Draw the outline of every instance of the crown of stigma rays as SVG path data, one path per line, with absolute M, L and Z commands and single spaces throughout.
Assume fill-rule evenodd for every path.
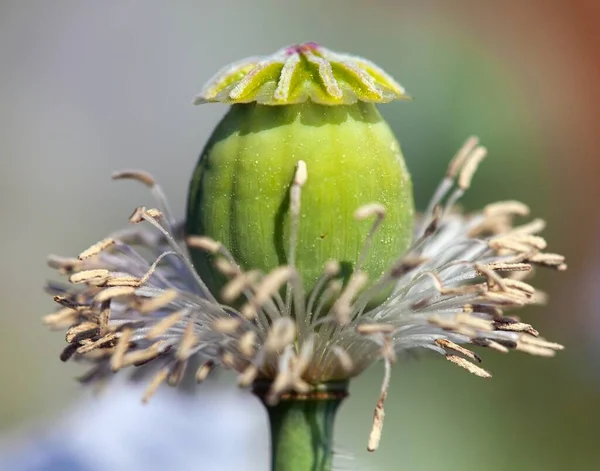
M 86 383 L 105 379 L 132 365 L 136 374 L 152 376 L 143 400 L 147 401 L 162 382 L 177 386 L 190 370 L 200 382 L 217 366 L 238 371 L 240 385 L 249 386 L 258 380 L 271 382 L 267 400 L 274 403 L 287 392 L 306 393 L 318 384 L 354 378 L 380 358 L 386 366 L 368 449 L 377 448 L 383 420 L 383 403 L 388 391 L 391 365 L 401 353 L 415 349 L 429 349 L 477 376 L 488 378 L 490 374 L 479 366 L 480 358 L 464 344 L 507 352 L 512 349 L 536 355 L 551 356 L 563 346 L 542 339 L 531 325 L 505 315 L 504 311 L 543 301 L 544 295 L 523 281 L 536 265 L 565 270 L 564 256 L 545 252 L 546 242 L 538 234 L 546 224 L 540 219 L 513 226 L 514 218 L 529 215 L 527 206 L 514 200 L 490 204 L 477 213 L 462 214 L 455 204 L 470 185 L 473 174 L 487 152 L 471 137 L 451 162 L 425 213 L 417 217 L 413 242 L 377 281 L 369 284 L 361 266 L 369 256 L 369 248 L 386 213 L 384 207 L 375 203 L 356 209 L 355 218 L 374 220 L 355 269 L 345 284 L 339 279 L 340 263 L 328 261 L 312 292 L 306 293 L 295 263 L 303 185 L 310 177 L 310 169 L 300 160 L 289 190 L 290 210 L 289 264 L 264 274 L 257 270 L 242 270 L 223 244 L 205 237 L 184 238 L 182 224 L 173 218 L 162 190 L 149 174 L 139 171 L 117 172 L 112 178 L 137 180 L 150 188 L 159 209 L 137 208 L 130 218 L 131 225 L 83 251 L 77 258 L 50 257 L 49 265 L 68 277 L 69 284 L 50 282 L 47 288 L 61 308 L 43 319 L 52 329 L 67 329 L 63 361 L 73 358 L 94 365 L 80 380 Z M 199 248 L 215 255 L 216 266 L 229 280 L 222 292 L 222 303 L 213 296 L 192 265 L 186 247 Z M 370 301 L 384 290 L 391 292 L 384 301 L 373 307 Z

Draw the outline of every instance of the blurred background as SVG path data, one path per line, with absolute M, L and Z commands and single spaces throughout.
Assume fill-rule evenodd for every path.
M 468 135 L 478 135 L 490 151 L 463 203 L 472 210 L 499 199 L 526 200 L 534 214 L 549 221 L 550 250 L 567 255 L 569 271 L 540 273 L 535 284 L 551 295 L 549 306 L 531 308 L 522 315 L 549 339 L 565 344 L 566 350 L 551 360 L 483 351 L 484 366 L 494 374 L 492 381 L 479 380 L 437 357 L 395 365 L 381 448 L 371 456 L 364 450 L 383 369 L 376 366 L 354 383 L 337 423 L 337 442 L 356 457 L 356 468 L 378 470 L 595 470 L 599 468 L 598 424 L 600 419 L 600 315 L 600 242 L 598 130 L 600 119 L 600 3 L 593 0 L 468 1 L 312 0 L 297 2 L 274 0 L 164 1 L 4 0 L 0 1 L 0 203 L 3 230 L 0 234 L 1 285 L 0 344 L 4 358 L 0 363 L 0 434 L 5 453 L 19 451 L 33 438 L 50 437 L 56 445 L 81 435 L 80 452 L 102 455 L 111 433 L 123 432 L 123 420 L 138 440 L 165 419 L 143 420 L 145 412 L 160 415 L 159 406 L 142 408 L 136 398 L 81 403 L 83 392 L 74 379 L 82 370 L 57 358 L 65 343 L 62 334 L 46 332 L 39 318 L 55 308 L 41 288 L 52 273 L 45 265 L 46 254 L 74 255 L 124 223 L 133 208 L 151 201 L 141 186 L 109 180 L 113 169 L 146 168 L 161 182 L 179 216 L 184 214 L 186 186 L 200 149 L 226 108 L 217 105 L 191 106 L 191 99 L 218 68 L 238 58 L 271 52 L 291 43 L 310 41 L 370 58 L 391 73 L 414 98 L 413 102 L 390 104 L 382 108 L 398 135 L 412 173 L 419 207 L 423 208 L 455 150 Z M 181 462 L 177 469 L 266 469 L 268 448 L 266 422 L 259 405 L 225 386 L 225 392 L 210 386 L 185 407 L 173 408 L 174 417 L 196 410 L 193 424 L 169 430 L 169 437 L 206 451 L 206 462 Z M 97 410 L 104 420 L 80 415 L 82 410 Z M 145 469 L 160 469 L 156 461 L 150 461 Z M 132 443 L 126 434 L 122 446 Z

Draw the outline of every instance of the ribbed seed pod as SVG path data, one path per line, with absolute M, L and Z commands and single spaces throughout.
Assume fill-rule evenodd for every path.
M 253 69 L 243 62 L 242 73 L 234 67 L 226 70 L 237 79 L 222 79 L 227 74 L 221 74 L 208 85 L 199 101 L 223 101 L 232 103 L 230 110 L 216 128 L 201 155 L 190 186 L 186 229 L 188 234 L 208 236 L 222 243 L 244 269 L 257 269 L 267 272 L 290 261 L 290 206 L 289 191 L 298 161 L 305 161 L 308 171 L 308 179 L 302 190 L 295 265 L 301 275 L 307 292 L 313 288 L 327 261 L 336 259 L 342 268 L 341 276 L 347 279 L 355 267 L 373 220 L 357 221 L 354 216 L 357 209 L 366 204 L 379 202 L 385 209 L 385 216 L 362 268 L 373 281 L 406 249 L 412 238 L 413 205 L 411 184 L 397 140 L 373 103 L 403 96 L 401 87 L 393 82 L 379 83 L 360 66 L 363 60 L 346 56 L 336 62 L 334 54 L 313 44 L 286 49 L 282 67 L 275 67 L 282 56 L 281 51 L 269 59 L 258 61 Z M 215 270 L 210 254 L 192 248 L 192 257 L 197 270 L 217 297 L 226 279 Z M 313 59 L 318 52 L 327 56 L 313 72 L 308 74 L 315 63 L 305 57 L 308 52 Z M 361 86 L 342 79 L 362 77 Z M 225 93 L 217 86 L 224 83 L 230 92 Z M 287 93 L 281 92 L 287 82 L 291 88 Z M 275 99 L 273 89 L 286 99 Z M 241 96 L 245 102 L 239 103 L 231 96 Z M 339 97 L 328 93 L 328 89 L 340 92 Z M 269 69 L 271 75 L 259 71 Z M 247 81 L 245 90 L 239 85 Z

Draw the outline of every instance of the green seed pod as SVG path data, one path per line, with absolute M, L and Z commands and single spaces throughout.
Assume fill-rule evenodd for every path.
M 218 101 L 233 104 L 216 128 L 201 155 L 190 185 L 186 229 L 188 235 L 208 236 L 222 243 L 244 270 L 257 269 L 266 272 L 293 261 L 302 278 L 307 293 L 313 288 L 327 261 L 336 259 L 342 268 L 341 275 L 346 281 L 355 268 L 373 221 L 356 219 L 356 209 L 377 202 L 385 208 L 385 214 L 361 268 L 373 282 L 411 243 L 413 226 L 413 204 L 411 183 L 397 140 L 374 104 L 405 97 L 403 89 L 375 65 L 363 59 L 331 52 L 313 43 L 283 49 L 269 58 L 246 60 L 232 65 L 213 79 L 197 99 L 197 103 Z M 296 241 L 291 240 L 290 189 L 299 160 L 306 164 L 308 178 L 302 189 Z M 226 280 L 217 271 L 209 254 L 191 248 L 194 265 L 217 298 Z M 295 249 L 294 261 L 289 257 Z

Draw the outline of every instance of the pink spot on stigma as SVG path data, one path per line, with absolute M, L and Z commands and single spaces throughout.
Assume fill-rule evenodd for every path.
M 289 55 L 296 54 L 301 54 L 310 51 L 316 50 L 320 48 L 319 44 L 315 42 L 306 42 L 308 43 L 299 44 L 291 46 L 286 49 L 286 53 Z

